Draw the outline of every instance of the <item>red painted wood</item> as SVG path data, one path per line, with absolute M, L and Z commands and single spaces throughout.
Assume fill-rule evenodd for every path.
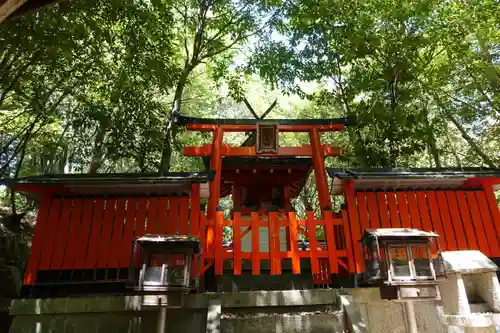
M 401 223 L 401 227 L 404 228 L 411 228 L 411 220 L 410 213 L 407 201 L 406 192 L 401 192 L 401 191 L 396 193 L 397 201 L 397 203 L 399 211 Z
M 112 232 L 108 258 L 108 268 L 116 268 L 120 267 L 120 262 L 121 258 L 122 248 L 125 244 L 121 241 L 124 240 L 126 210 L 127 204 L 127 199 L 121 198 L 115 199 L 115 209 L 112 224 Z
M 300 261 L 298 243 L 298 226 L 296 218 L 296 213 L 290 212 L 288 215 L 290 226 L 290 232 L 289 232 L 291 252 L 292 270 L 292 274 L 300 274 L 301 269 L 300 266 Z
M 311 211 L 307 211 L 307 227 L 309 244 L 309 248 L 312 274 L 319 274 L 320 270 L 319 269 L 319 265 L 317 253 L 318 243 L 316 237 L 316 221 L 314 217 L 314 213 Z
M 327 208 L 331 208 L 330 195 L 328 188 L 328 182 L 326 173 L 324 151 L 322 145 L 321 146 L 320 134 L 317 128 L 312 128 L 309 132 L 309 137 L 311 145 L 311 150 L 314 170 L 315 174 L 315 178 L 321 210 L 323 211 Z M 282 150 L 280 147 L 280 153 Z
M 147 210 L 146 233 L 150 234 L 154 234 L 158 233 L 158 221 L 159 201 L 160 199 L 156 197 L 151 197 L 153 198 L 149 198 L 149 203 L 147 209 Z
M 252 222 L 251 228 L 252 238 L 252 275 L 260 275 L 260 258 L 259 229 L 259 217 L 257 212 L 251 212 Z
M 102 229 L 100 242 L 97 261 L 97 267 L 102 268 L 107 268 L 110 262 L 110 254 L 112 246 L 112 241 L 113 221 L 116 214 L 116 199 L 112 198 L 108 198 L 106 201 L 103 217 Z
M 370 223 L 368 215 L 368 211 L 366 199 L 366 192 L 357 192 L 356 195 L 357 202 L 362 231 L 361 229 L 362 234 L 365 229 L 370 229 Z
M 450 216 L 448 202 L 447 203 L 446 193 L 443 191 L 436 191 L 436 196 L 440 213 L 443 229 L 447 236 L 447 242 L 448 250 L 455 251 L 459 248 L 458 247 L 455 233 Z
M 392 228 L 400 228 L 401 226 L 400 213 L 398 209 L 398 205 L 396 199 L 396 193 L 394 192 L 388 192 L 386 193 L 388 208 L 389 208 L 390 218 L 390 224 Z
M 241 235 L 240 216 L 240 212 L 234 212 L 233 217 L 233 248 L 234 262 L 233 271 L 235 275 L 241 275 L 242 271 L 241 253 Z
M 169 207 L 169 198 L 167 197 L 161 197 L 159 200 L 159 204 L 157 216 L 157 232 L 160 234 L 167 234 L 167 223 Z
M 122 267 L 127 267 L 130 265 L 134 236 L 134 229 L 135 219 L 137 212 L 139 203 L 137 198 L 130 198 L 127 202 L 125 218 L 125 224 L 124 226 L 122 243 L 120 255 L 119 266 Z
M 351 237 L 350 228 L 350 222 L 348 213 L 344 210 L 342 210 L 341 215 L 343 223 L 343 228 L 345 236 L 345 246 L 347 258 L 347 263 L 349 268 L 349 272 L 352 273 L 356 273 L 356 267 L 354 258 L 352 250 L 353 238 Z
M 88 249 L 85 264 L 85 268 L 88 269 L 96 268 L 102 228 L 105 199 L 98 198 L 95 202 L 94 210 L 93 215 L 91 227 L 91 231 Z
M 189 196 L 185 196 L 180 198 L 179 211 L 179 234 L 182 235 L 187 235 L 188 231 L 188 227 L 189 205 Z
M 242 125 L 230 124 L 226 125 L 204 124 L 188 124 L 186 129 L 193 131 L 213 131 L 219 127 L 226 132 L 249 132 L 256 131 L 256 126 L 258 126 L 254 124 Z M 279 125 L 279 132 L 307 132 L 314 128 L 318 129 L 320 131 L 342 131 L 346 125 L 343 124 L 330 124 L 326 125 Z
M 210 196 L 207 209 L 207 216 L 209 220 L 215 221 L 215 217 L 219 201 L 221 186 L 222 161 L 221 148 L 222 150 L 224 131 L 220 126 L 213 129 L 212 152 L 210 155 L 210 167 L 211 171 L 215 172 L 214 179 L 210 183 Z M 212 226 L 207 226 L 206 235 L 206 244 L 208 252 L 214 252 L 213 246 L 214 236 L 214 231 Z
M 78 198 L 73 199 L 73 206 L 71 214 L 67 246 L 65 252 L 62 268 L 66 270 L 73 269 L 78 250 L 77 246 L 78 242 L 80 226 L 82 220 L 84 204 L 84 199 Z
M 428 204 L 431 221 L 436 233 L 440 234 L 441 240 L 440 244 L 447 250 L 449 246 L 448 238 L 455 235 L 446 234 L 441 221 L 441 218 L 437 201 L 436 193 L 433 191 L 426 191 L 427 200 Z
M 491 257 L 491 253 L 487 238 L 485 232 L 478 205 L 476 195 L 476 191 L 466 191 L 466 197 L 470 212 L 474 229 L 474 234 L 475 232 L 478 242 L 479 250 L 484 254 L 489 257 Z
M 476 191 L 476 197 L 483 224 L 488 242 L 490 251 L 490 257 L 500 257 L 500 248 L 497 237 L 496 232 L 495 226 L 494 226 L 492 217 L 491 217 L 487 201 L 486 195 L 484 191 Z
M 146 198 L 139 198 L 138 201 L 138 206 L 135 218 L 135 224 L 134 237 L 140 237 L 145 235 L 145 225 L 147 210 L 148 203 L 148 199 Z
M 57 235 L 54 247 L 54 252 L 50 267 L 51 270 L 58 269 L 62 269 L 64 256 L 66 252 L 67 248 L 67 242 L 69 234 L 70 220 L 73 203 L 73 199 L 64 199 L 62 205 L 61 213 L 58 225 Z
M 468 249 L 467 245 L 467 241 L 464 229 L 456 196 L 455 191 L 445 191 L 447 201 L 451 219 L 451 223 L 454 229 L 457 243 L 458 250 L 466 250 Z
M 59 218 L 61 212 L 62 204 L 62 199 L 58 198 L 54 198 L 51 202 L 50 209 L 50 213 L 48 218 L 48 222 L 46 226 L 46 230 L 45 239 L 43 246 L 42 255 L 39 266 L 39 270 L 49 270 L 54 252 L 54 244 L 56 239 L 58 226 Z
M 389 218 L 389 212 L 386 199 L 386 195 L 385 192 L 377 192 L 376 194 L 378 207 L 379 211 L 379 214 L 382 228 L 391 228 L 391 226 Z
M 357 242 L 362 237 L 356 202 L 354 187 L 354 183 L 351 181 L 344 181 L 344 191 L 348 214 L 349 215 L 350 235 L 353 242 L 347 242 L 346 246 L 348 251 L 353 253 L 353 260 L 349 260 L 349 267 L 356 272 L 363 272 L 363 263 L 364 261 L 361 255 L 361 250 Z
M 29 285 L 34 284 L 36 280 L 36 276 L 38 268 L 39 263 L 42 255 L 43 249 L 43 243 L 46 232 L 51 202 L 51 197 L 47 194 L 42 194 L 40 200 L 40 208 L 37 217 L 32 245 L 30 250 L 30 254 L 26 268 L 24 279 L 24 284 Z
M 90 235 L 92 219 L 94 207 L 94 199 L 85 199 L 83 208 L 82 217 L 78 234 L 77 243 L 77 248 L 75 256 L 74 269 L 84 269 L 86 260 L 88 246 Z
M 337 257 L 336 248 L 336 243 L 334 231 L 334 222 L 332 216 L 332 211 L 325 211 L 324 213 L 325 227 L 325 231 L 327 244 L 327 248 L 329 256 L 328 261 L 330 271 L 335 274 L 338 273 Z
M 190 203 L 190 213 L 189 232 L 191 235 L 198 236 L 199 234 L 199 225 L 200 203 L 200 184 L 193 184 L 192 189 Z
M 169 209 L 167 221 L 167 234 L 169 235 L 173 235 L 177 234 L 178 220 L 179 201 L 177 197 L 172 197 L 170 198 L 169 199 Z
M 371 192 L 366 192 L 366 197 L 368 208 L 369 219 L 371 228 L 379 228 L 381 227 L 379 215 L 378 210 L 378 206 L 376 197 L 375 193 Z
M 479 249 L 478 241 L 474 229 L 471 218 L 469 206 L 467 202 L 466 193 L 465 191 L 455 191 L 455 195 L 456 195 L 463 227 L 464 227 L 467 244 L 467 248 L 471 250 L 475 250 Z
M 427 201 L 426 192 L 422 191 L 421 191 L 416 192 L 416 193 L 418 208 L 418 212 L 420 217 L 419 221 L 421 221 L 421 229 L 425 231 L 437 231 L 434 227 L 433 222 L 432 224 L 431 217 L 428 203 Z M 414 222 L 413 227 L 417 228 L 416 224 Z M 413 216 L 412 214 L 412 222 L 414 221 Z
M 224 211 L 217 211 L 215 217 L 216 217 L 215 234 L 215 272 L 216 275 L 223 275 L 223 238 L 224 216 Z
M 488 207 L 489 211 L 491 215 L 493 224 L 495 227 L 495 234 L 497 238 L 497 241 L 500 242 L 500 209 L 498 206 L 492 185 L 491 184 L 489 185 L 485 185 L 485 194 Z

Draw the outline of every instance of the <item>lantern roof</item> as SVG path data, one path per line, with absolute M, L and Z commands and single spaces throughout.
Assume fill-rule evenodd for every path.
M 417 229 L 405 228 L 380 228 L 376 229 L 365 229 L 364 234 L 364 238 L 369 237 L 383 238 L 385 237 L 390 238 L 395 237 L 402 238 L 400 237 L 416 238 L 414 237 L 420 238 L 439 237 L 438 233 L 432 232 L 428 232 Z

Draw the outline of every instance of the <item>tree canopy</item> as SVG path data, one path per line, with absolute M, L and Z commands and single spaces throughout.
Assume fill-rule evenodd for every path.
M 160 172 L 203 169 L 201 161 L 181 156 L 183 145 L 207 143 L 208 137 L 202 134 L 188 135 L 171 122 L 175 113 L 207 117 L 253 117 L 248 104 L 259 117 L 276 100 L 276 106 L 266 118 L 316 118 L 355 115 L 359 124 L 342 133 L 324 134 L 323 142 L 340 146 L 346 151 L 344 156 L 326 161 L 331 166 L 399 167 L 500 166 L 500 5 L 499 1 L 377 0 L 364 1 L 330 0 L 281 1 L 239 0 L 71 0 L 44 7 L 38 11 L 4 21 L 0 26 L 0 178 L 56 173 Z M 33 203 L 4 190 L 2 202 L 15 216 L 35 207 Z M 315 207 L 314 182 L 309 182 L 295 204 L 300 209 Z M 280 138 L 290 146 L 306 142 L 304 136 L 291 134 Z M 246 135 L 233 135 L 226 139 L 234 144 L 242 144 Z

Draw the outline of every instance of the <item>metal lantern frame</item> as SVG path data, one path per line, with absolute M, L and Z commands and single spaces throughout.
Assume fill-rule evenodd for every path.
M 362 239 L 360 240 L 365 261 L 366 270 L 363 276 L 363 284 L 387 285 L 408 284 L 428 284 L 429 282 L 436 281 L 444 274 L 443 263 L 441 256 L 438 239 L 439 235 L 433 232 L 427 232 L 416 229 L 390 228 L 384 229 L 366 229 Z M 422 276 L 418 275 L 412 248 L 425 246 L 429 265 L 429 270 L 430 274 Z M 395 274 L 395 269 L 391 252 L 394 248 L 405 249 L 408 265 L 408 275 L 401 275 Z M 431 251 L 432 243 L 434 241 L 437 253 L 437 258 L 433 260 Z
M 201 247 L 199 238 L 191 236 L 183 236 L 145 235 L 134 240 L 133 250 L 129 267 L 129 283 L 136 291 L 151 292 L 149 293 L 174 291 L 177 292 L 189 292 L 198 290 L 199 280 L 198 270 L 201 251 Z M 151 266 L 151 261 L 154 255 L 162 258 L 161 263 L 160 269 L 160 278 L 156 281 L 146 281 L 146 274 Z M 172 257 L 182 255 L 184 261 L 182 270 L 183 274 L 181 283 L 172 282 L 169 277 L 169 273 L 179 271 L 179 267 L 175 265 L 171 265 L 169 261 Z M 137 266 L 139 266 L 139 272 L 137 275 Z

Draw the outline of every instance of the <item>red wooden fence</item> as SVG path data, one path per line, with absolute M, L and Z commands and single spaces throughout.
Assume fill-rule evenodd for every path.
M 350 243 L 354 248 L 348 252 L 349 262 L 357 264 L 349 267 L 351 272 L 361 272 L 363 262 L 358 243 L 364 229 L 371 228 L 415 228 L 427 231 L 436 231 L 440 236 L 440 247 L 444 251 L 475 249 L 479 250 L 489 257 L 500 257 L 500 213 L 492 191 L 486 190 L 422 190 L 416 191 L 369 192 L 360 191 L 353 193 L 346 193 L 347 210 L 343 215 L 344 221 L 348 221 L 350 228 Z
M 24 280 L 24 284 L 35 284 L 39 271 L 63 271 L 109 269 L 123 269 L 129 266 L 134 238 L 146 233 L 199 235 L 200 198 L 199 185 L 193 185 L 192 195 L 179 197 L 120 198 L 61 198 L 42 196 L 33 242 Z

